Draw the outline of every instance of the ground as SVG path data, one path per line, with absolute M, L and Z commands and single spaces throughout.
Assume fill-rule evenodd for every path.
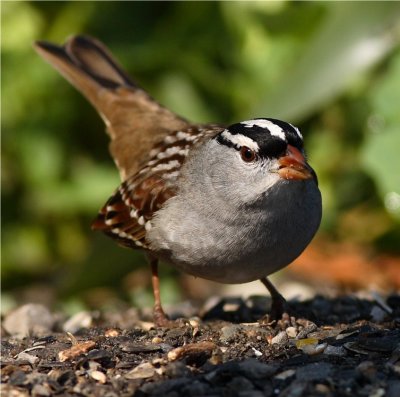
M 25 305 L 3 318 L 1 396 L 144 396 L 235 396 L 246 397 L 277 396 L 345 396 L 396 397 L 400 395 L 400 295 L 383 297 L 376 295 L 363 299 L 350 295 L 333 298 L 317 296 L 306 302 L 290 302 L 289 313 L 277 322 L 270 322 L 263 316 L 268 310 L 268 299 L 260 297 L 223 299 L 206 309 L 185 305 L 176 308 L 174 316 L 187 315 L 169 328 L 155 328 L 146 313 L 133 309 L 117 312 L 82 312 L 69 319 L 61 313 L 53 313 L 39 305 Z

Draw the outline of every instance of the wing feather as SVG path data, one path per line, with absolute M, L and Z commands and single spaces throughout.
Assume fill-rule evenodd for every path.
M 193 146 L 206 137 L 215 135 L 217 131 L 221 131 L 221 127 L 211 125 L 204 129 L 191 127 L 185 131 L 178 131 L 168 136 L 167 142 L 155 145 L 152 150 L 153 154 L 147 163 L 143 164 L 141 170 L 122 183 L 102 208 L 92 225 L 93 229 L 100 230 L 118 241 L 122 245 L 133 248 L 147 248 L 146 232 L 151 225 L 152 216 L 162 207 L 165 202 L 176 194 L 181 167 L 185 160 L 189 150 L 193 150 Z

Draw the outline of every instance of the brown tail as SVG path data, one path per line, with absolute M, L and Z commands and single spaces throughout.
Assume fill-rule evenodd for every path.
M 85 74 L 90 77 L 100 85 L 114 89 L 121 85 L 136 87 L 136 85 L 117 63 L 104 45 L 96 39 L 85 36 L 75 36 L 70 39 L 61 47 L 45 41 L 38 41 L 33 44 L 39 54 L 57 69 L 74 85 L 86 95 L 85 88 L 86 84 L 82 84 L 79 74 Z
M 34 42 L 34 47 L 39 54 L 54 67 L 91 102 L 106 123 L 108 131 L 112 139 L 110 150 L 119 169 L 123 180 L 137 171 L 139 165 L 144 159 L 144 154 L 149 152 L 154 144 L 170 132 L 186 127 L 188 124 L 185 120 L 158 104 L 127 75 L 114 59 L 106 47 L 96 39 L 85 36 L 76 36 L 71 38 L 62 46 L 43 41 Z

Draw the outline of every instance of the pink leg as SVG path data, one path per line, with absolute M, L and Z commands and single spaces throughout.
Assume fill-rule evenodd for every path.
M 160 290 L 160 286 L 158 272 L 158 259 L 153 257 L 149 256 L 150 266 L 151 264 L 152 278 L 152 284 L 154 296 L 154 300 L 153 317 L 155 325 L 160 327 L 164 326 L 168 326 L 170 322 L 167 317 L 162 307 L 161 303 Z

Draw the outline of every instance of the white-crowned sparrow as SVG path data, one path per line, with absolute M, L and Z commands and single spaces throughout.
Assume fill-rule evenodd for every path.
M 160 325 L 167 323 L 161 306 L 157 266 L 160 259 L 192 275 L 224 283 L 243 283 L 260 279 L 271 293 L 275 315 L 281 311 L 284 299 L 265 277 L 291 263 L 307 246 L 319 227 L 321 216 L 321 197 L 315 173 L 305 160 L 302 135 L 297 128 L 286 122 L 270 118 L 258 118 L 237 123 L 227 127 L 215 124 L 192 124 L 158 104 L 122 70 L 103 44 L 93 38 L 78 36 L 68 40 L 63 47 L 46 42 L 35 42 L 37 52 L 83 93 L 98 111 L 106 124 L 111 139 L 110 150 L 121 175 L 122 183 L 101 210 L 93 224 L 93 229 L 101 230 L 124 246 L 143 249 L 150 260 L 155 300 L 154 313 L 155 322 Z

